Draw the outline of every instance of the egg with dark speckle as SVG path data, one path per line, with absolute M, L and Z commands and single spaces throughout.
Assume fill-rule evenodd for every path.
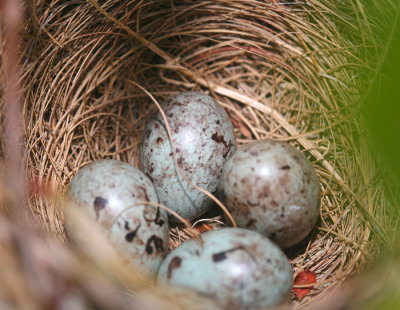
M 309 234 L 316 222 L 319 215 L 320 193 L 319 180 L 312 165 L 302 152 L 284 142 L 269 140 L 260 140 L 245 144 L 229 159 L 225 165 L 219 188 L 222 199 L 227 207 L 231 212 L 239 227 L 255 230 L 270 238 L 283 248 L 292 246 L 299 242 Z
M 153 275 L 157 272 L 161 262 L 167 254 L 169 237 L 168 217 L 165 211 L 157 207 L 137 203 L 144 202 L 158 203 L 157 195 L 151 182 L 141 171 L 127 163 L 115 160 L 101 160 L 86 165 L 77 172 L 70 185 L 68 194 L 74 204 L 96 222 L 102 231 L 130 265 L 131 264 L 140 274 Z
M 209 231 L 202 234 L 203 244 L 194 239 L 186 241 L 170 253 L 163 262 L 158 273 L 157 282 L 161 284 L 170 284 L 194 289 L 204 295 L 216 299 L 225 309 L 252 310 L 259 310 L 279 304 L 287 300 L 290 295 L 292 287 L 292 272 L 290 264 L 285 255 L 279 247 L 267 238 L 256 232 L 240 228 L 222 228 L 217 230 Z
M 161 105 L 169 124 L 176 155 L 176 161 L 183 174 L 194 184 L 212 193 L 216 191 L 225 161 L 232 155 L 236 147 L 236 142 L 232 124 L 225 110 L 211 97 L 205 94 L 197 92 L 184 92 L 172 97 Z M 173 160 L 173 154 L 165 125 L 160 112 L 151 116 L 145 128 L 140 145 L 140 168 L 153 182 L 161 203 L 176 212 L 183 217 L 189 219 L 195 218 L 203 213 L 210 207 L 212 200 L 187 182 L 178 173 Z

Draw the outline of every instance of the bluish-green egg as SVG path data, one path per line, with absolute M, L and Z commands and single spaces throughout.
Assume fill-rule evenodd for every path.
M 137 203 L 144 202 L 158 203 L 157 195 L 151 182 L 141 171 L 127 163 L 115 160 L 102 160 L 88 164 L 78 171 L 71 182 L 68 193 L 73 203 L 97 223 L 101 230 L 126 260 L 130 264 L 141 274 L 153 275 L 157 272 L 161 262 L 167 254 L 169 237 L 168 217 L 165 211 L 157 207 Z
M 224 164 L 234 152 L 236 144 L 232 123 L 224 109 L 210 96 L 197 92 L 184 92 L 172 97 L 161 105 L 169 124 L 176 155 L 176 161 L 185 177 L 198 186 L 212 193 L 216 192 Z M 153 182 L 161 203 L 185 218 L 191 219 L 202 214 L 210 207 L 212 200 L 187 182 L 178 173 L 173 160 L 173 154 L 165 125 L 160 112 L 151 116 L 145 128 L 140 145 L 140 168 Z
M 258 231 L 271 239 L 284 248 L 289 247 L 299 242 L 309 234 L 316 222 L 319 215 L 320 193 L 319 180 L 312 165 L 302 152 L 284 142 L 269 140 L 261 140 L 247 143 L 239 149 L 235 153 L 226 163 L 219 187 L 222 199 L 236 221 L 238 226 Z
M 285 255 L 279 247 L 267 238 L 256 232 L 239 228 L 222 228 L 217 230 L 209 231 L 202 234 L 203 244 L 197 240 L 193 239 L 184 242 L 167 256 L 160 268 L 157 279 L 158 283 L 169 284 L 192 288 L 206 296 L 212 297 L 227 309 L 252 310 L 259 310 L 276 305 L 287 300 L 292 288 L 292 272 L 290 264 Z

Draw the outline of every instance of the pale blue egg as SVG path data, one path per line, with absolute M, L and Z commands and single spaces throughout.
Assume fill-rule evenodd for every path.
M 260 140 L 247 143 L 238 150 L 226 163 L 219 187 L 222 199 L 236 221 L 238 226 L 258 231 L 271 239 L 284 248 L 294 245 L 303 239 L 309 234 L 316 222 L 319 215 L 320 193 L 319 180 L 313 167 L 303 153 L 285 142 L 270 140 Z
M 140 204 L 141 201 L 158 203 L 158 198 L 152 183 L 141 171 L 127 163 L 115 160 L 102 160 L 88 164 L 78 171 L 71 182 L 68 194 L 72 201 L 92 219 L 98 224 L 102 231 L 130 264 L 141 274 L 153 275 L 157 272 L 161 262 L 167 254 L 169 238 L 169 232 L 168 217 L 165 211 L 157 207 Z
M 193 239 L 184 242 L 167 256 L 160 268 L 157 279 L 158 283 L 164 283 L 192 288 L 207 296 L 212 297 L 227 309 L 252 310 L 260 310 L 280 303 L 287 300 L 292 288 L 292 273 L 290 263 L 280 248 L 267 238 L 256 232 L 239 228 L 222 228 L 217 230 L 209 231 L 202 234 L 203 244 L 197 240 Z
M 197 92 L 184 92 L 172 97 L 161 105 L 166 116 L 170 127 L 175 150 L 177 163 L 185 177 L 198 186 L 212 193 L 216 192 L 224 164 L 233 153 L 236 147 L 236 142 L 232 124 L 225 110 L 210 96 Z M 144 130 L 140 146 L 140 168 L 153 182 L 161 203 L 185 218 L 191 219 L 202 214 L 210 207 L 212 200 L 187 182 L 178 173 L 175 167 L 171 146 L 161 114 L 159 112 L 151 116 Z

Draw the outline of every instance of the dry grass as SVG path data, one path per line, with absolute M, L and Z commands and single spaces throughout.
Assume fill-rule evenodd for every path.
M 288 252 L 295 273 L 308 268 L 317 273 L 318 286 L 300 303 L 293 298 L 296 309 L 306 309 L 310 303 L 321 299 L 345 279 L 358 272 L 368 259 L 391 240 L 396 221 L 395 213 L 387 205 L 390 199 L 384 190 L 382 173 L 365 137 L 363 123 L 356 104 L 366 79 L 378 61 L 378 44 L 372 35 L 377 24 L 369 23 L 368 12 L 355 0 L 346 4 L 312 0 L 306 2 L 250 1 L 147 1 L 117 0 L 98 1 L 92 0 L 54 1 L 28 1 L 27 27 L 23 37 L 24 120 L 26 140 L 25 163 L 34 190 L 30 204 L 34 221 L 61 241 L 65 241 L 62 204 L 42 195 L 44 188 L 61 196 L 78 169 L 89 162 L 105 158 L 115 158 L 137 166 L 139 141 L 147 114 L 156 107 L 141 86 L 160 102 L 179 91 L 196 90 L 209 93 L 227 110 L 234 124 L 239 146 L 253 139 L 270 138 L 287 141 L 302 150 L 312 162 L 320 178 L 322 190 L 321 219 L 311 236 L 302 244 Z M 187 228 L 171 227 L 171 249 L 190 236 Z M 228 223 L 218 210 L 201 220 L 213 227 Z M 370 54 L 368 59 L 363 58 L 366 50 Z M 359 12 L 354 19 L 350 13 Z M 366 25 L 360 33 L 360 25 Z

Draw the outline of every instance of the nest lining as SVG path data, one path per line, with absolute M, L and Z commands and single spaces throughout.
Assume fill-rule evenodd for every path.
M 59 200 L 77 170 L 89 162 L 105 158 L 119 159 L 137 166 L 139 140 L 148 112 L 156 108 L 146 94 L 134 84 L 139 84 L 161 102 L 178 91 L 195 90 L 209 93 L 226 109 L 233 122 L 239 146 L 254 139 L 270 138 L 288 141 L 303 151 L 312 162 L 320 178 L 322 193 L 320 220 L 310 237 L 288 253 L 295 273 L 308 268 L 317 273 L 319 283 L 309 296 L 294 305 L 298 308 L 307 308 L 310 302 L 321 299 L 346 278 L 359 271 L 367 258 L 389 239 L 391 216 L 385 208 L 386 197 L 376 163 L 363 136 L 362 122 L 354 107 L 362 81 L 357 78 L 360 71 L 368 69 L 368 65 L 360 60 L 358 51 L 331 21 L 338 17 L 326 3 L 311 0 L 306 3 L 247 1 L 116 1 L 50 1 L 40 0 L 29 2 L 29 19 L 24 37 L 23 77 L 24 81 L 24 118 L 27 146 L 25 156 L 30 179 L 39 184 L 46 184 L 52 194 L 50 198 L 38 193 L 32 195 L 31 208 L 35 221 L 59 239 L 65 241 L 62 207 Z M 171 227 L 171 249 L 191 236 L 183 226 Z M 214 210 L 200 221 L 214 227 L 227 224 L 220 212 Z

